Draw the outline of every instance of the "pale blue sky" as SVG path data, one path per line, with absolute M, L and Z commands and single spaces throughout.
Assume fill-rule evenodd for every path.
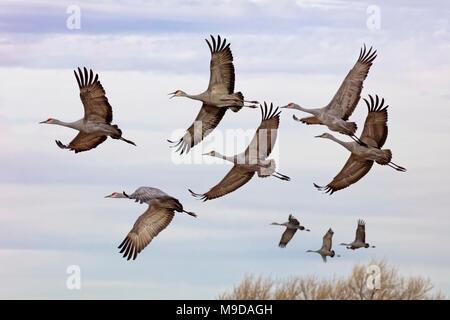
M 346 274 L 355 262 L 367 263 L 373 258 L 386 258 L 405 274 L 429 276 L 439 289 L 450 295 L 449 204 L 449 151 L 450 54 L 449 7 L 446 2 L 392 1 L 359 2 L 334 0 L 312 1 L 118 1 L 113 5 L 101 0 L 72 2 L 39 0 L 35 1 L 1 1 L 0 6 L 0 190 L 0 298 L 90 298 L 211 299 L 240 281 L 246 273 L 279 276 L 316 274 L 321 277 Z M 348 159 L 348 152 L 337 144 L 312 138 L 327 128 L 301 125 L 292 120 L 292 111 L 283 111 L 277 148 L 274 154 L 280 171 L 293 179 L 288 183 L 275 179 L 255 179 L 231 195 L 205 203 L 194 200 L 186 188 L 202 193 L 217 183 L 231 167 L 226 164 L 191 164 L 171 152 L 165 139 L 178 137 L 198 113 L 199 103 L 180 98 L 168 100 L 167 93 L 179 89 L 197 94 L 206 88 L 209 77 L 209 51 L 203 39 L 218 32 L 230 41 L 236 67 L 236 88 L 252 99 L 272 101 L 279 106 L 292 101 L 309 108 L 326 105 L 355 61 L 363 43 L 374 46 L 379 53 L 364 85 L 363 96 L 376 93 L 386 98 L 389 107 L 389 135 L 385 146 L 393 150 L 394 162 L 409 168 L 405 174 L 377 165 L 360 182 L 329 197 L 318 192 L 311 183 L 328 184 Z M 85 65 L 98 73 L 114 111 L 114 120 L 138 148 L 111 139 L 90 152 L 75 154 L 58 149 L 53 140 L 70 141 L 76 133 L 68 128 L 36 124 L 49 116 L 70 122 L 83 116 L 73 69 Z M 146 206 L 129 201 L 102 198 L 114 191 L 131 191 L 142 185 L 158 187 L 181 200 L 187 210 L 197 212 L 199 219 L 177 214 L 171 225 L 154 240 L 134 262 L 125 262 L 116 248 Z M 221 139 L 252 132 L 260 123 L 260 111 L 247 110 L 226 115 L 214 134 L 191 152 L 193 157 L 213 149 L 232 154 L 231 141 Z M 334 247 L 343 256 L 324 265 L 319 256 L 306 254 L 304 250 L 320 248 L 322 236 L 330 226 L 335 230 L 335 243 L 352 241 L 357 218 L 367 220 L 367 240 L 378 248 L 353 252 Z M 277 247 L 283 229 L 268 225 L 274 221 L 283 222 L 291 212 L 312 232 L 298 233 L 285 250 Z M 82 274 L 82 289 L 73 291 L 66 289 L 66 267 L 79 264 Z M 81 9 L 81 30 L 66 29 L 67 5 L 76 3 Z M 367 6 L 375 4 L 381 9 L 381 29 L 367 29 Z M 360 104 L 351 119 L 361 128 L 366 115 L 365 104 Z

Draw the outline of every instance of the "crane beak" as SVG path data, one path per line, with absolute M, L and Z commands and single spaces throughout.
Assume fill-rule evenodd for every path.
M 169 95 L 173 95 L 172 96 L 168 98 L 171 99 L 176 96 L 176 92 L 172 92 L 172 93 L 167 94 Z
M 201 154 L 204 155 L 209 155 L 209 153 L 203 153 L 205 154 Z
M 47 123 L 45 122 L 47 121 L 43 121 L 39 122 L 39 124 Z
M 284 105 L 286 106 L 282 106 L 279 108 L 288 108 L 288 105 Z

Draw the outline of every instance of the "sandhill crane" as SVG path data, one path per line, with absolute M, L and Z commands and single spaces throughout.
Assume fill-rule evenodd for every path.
M 359 219 L 357 223 L 356 235 L 354 241 L 348 244 L 344 243 L 339 244 L 341 245 L 345 245 L 347 249 L 351 249 L 354 250 L 360 248 L 368 248 L 370 247 L 375 248 L 375 246 L 371 246 L 367 243 L 365 241 L 365 221 L 360 219 Z
M 157 188 L 149 187 L 139 187 L 135 192 L 129 195 L 124 192 L 115 192 L 104 198 L 122 198 L 133 199 L 137 202 L 148 204 L 148 208 L 136 221 L 133 227 L 121 244 L 118 247 L 124 258 L 135 260 L 138 254 L 164 229 L 170 224 L 174 216 L 174 211 L 186 213 L 196 218 L 196 213 L 184 211 L 182 204 L 176 199 Z
M 243 107 L 257 108 L 254 104 L 259 102 L 244 100 L 244 95 L 240 92 L 234 93 L 235 77 L 235 73 L 232 53 L 230 47 L 230 43 L 226 44 L 226 39 L 222 40 L 219 35 L 216 41 L 211 34 L 212 44 L 205 38 L 211 53 L 210 70 L 210 78 L 207 90 L 200 94 L 192 95 L 186 93 L 180 90 L 170 93 L 171 97 L 185 97 L 204 102 L 194 122 L 187 130 L 186 134 L 178 141 L 168 141 L 174 144 L 172 147 L 177 147 L 176 152 L 181 151 L 179 154 L 188 153 L 192 147 L 201 141 L 218 125 L 228 108 L 235 112 L 239 111 Z M 245 102 L 252 103 L 252 105 L 245 105 Z
M 325 138 L 332 140 L 338 143 L 351 152 L 351 155 L 342 169 L 338 174 L 327 186 L 323 187 L 314 184 L 318 190 L 323 190 L 331 195 L 336 191 L 347 187 L 355 183 L 368 173 L 372 166 L 374 161 L 381 165 L 387 165 L 398 171 L 406 172 L 406 169 L 397 165 L 391 161 L 392 157 L 392 152 L 388 149 L 381 149 L 386 140 L 388 132 L 387 122 L 388 118 L 387 110 L 388 106 L 383 107 L 384 103 L 384 98 L 380 102 L 377 95 L 375 101 L 371 95 L 369 95 L 370 103 L 364 99 L 368 109 L 368 113 L 360 140 L 367 145 L 364 146 L 356 142 L 345 142 L 341 141 L 330 134 L 326 133 L 315 137 Z
M 135 143 L 122 137 L 122 132 L 117 125 L 112 125 L 112 109 L 105 94 L 105 92 L 98 78 L 98 73 L 94 78 L 92 69 L 88 72 L 84 66 L 84 74 L 78 67 L 78 76 L 75 70 L 74 72 L 80 91 L 80 97 L 84 107 L 84 117 L 78 121 L 72 122 L 64 122 L 56 119 L 50 118 L 39 123 L 46 124 L 55 124 L 71 128 L 79 131 L 79 133 L 67 146 L 55 139 L 56 144 L 62 149 L 69 149 L 75 151 L 75 153 L 86 151 L 94 148 L 106 140 L 108 136 L 114 139 L 119 139 L 135 146 Z
M 267 158 L 270 154 L 275 144 L 277 135 L 277 130 L 279 126 L 279 116 L 280 112 L 278 108 L 273 109 L 273 103 L 268 110 L 267 103 L 264 103 L 264 108 L 260 105 L 262 116 L 262 121 L 252 140 L 245 151 L 239 154 L 229 157 L 214 151 L 204 154 L 207 155 L 220 158 L 235 164 L 228 173 L 219 183 L 204 194 L 198 194 L 189 189 L 189 190 L 194 197 L 198 197 L 204 201 L 214 199 L 222 196 L 234 191 L 250 181 L 257 171 L 259 177 L 264 177 L 273 176 L 286 181 L 290 180 L 289 177 L 275 171 L 275 160 Z
M 350 136 L 354 141 L 359 141 L 355 134 L 357 127 L 356 123 L 347 121 L 356 107 L 360 99 L 360 95 L 363 87 L 363 83 L 376 56 L 376 50 L 372 52 L 372 46 L 367 52 L 365 44 L 360 51 L 359 58 L 344 80 L 337 92 L 329 104 L 322 108 L 308 109 L 300 106 L 294 103 L 290 103 L 280 108 L 289 108 L 299 110 L 313 115 L 313 116 L 300 119 L 293 115 L 294 120 L 309 124 L 322 124 L 327 126 L 330 130 L 342 133 Z
M 323 239 L 323 243 L 321 249 L 313 251 L 314 250 L 308 250 L 305 252 L 314 252 L 320 254 L 324 262 L 326 263 L 327 261 L 326 257 L 329 256 L 332 258 L 335 256 L 335 251 L 331 249 L 332 247 L 332 238 L 334 233 L 332 229 L 330 228 L 324 236 Z M 341 255 L 337 255 L 338 258 Z
M 301 230 L 310 231 L 309 229 L 305 229 L 305 227 L 300 225 L 300 223 L 294 216 L 290 215 L 289 214 L 288 222 L 280 223 L 273 222 L 271 225 L 276 225 L 283 226 L 287 227 L 283 234 L 279 243 L 279 247 L 284 248 L 285 248 L 289 241 L 290 241 L 297 231 L 297 230 Z

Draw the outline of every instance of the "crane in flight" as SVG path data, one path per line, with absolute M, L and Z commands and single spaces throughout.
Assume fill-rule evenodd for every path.
M 84 66 L 84 75 L 80 68 L 78 68 L 78 75 L 76 71 L 74 72 L 80 91 L 80 97 L 84 107 L 84 117 L 78 121 L 72 122 L 65 122 L 52 118 L 39 122 L 42 124 L 54 124 L 71 128 L 79 131 L 78 135 L 67 145 L 58 140 L 54 142 L 62 149 L 69 149 L 76 153 L 91 150 L 106 140 L 108 136 L 114 139 L 118 139 L 133 145 L 135 145 L 135 143 L 122 137 L 122 132 L 117 125 L 111 123 L 113 118 L 111 105 L 109 103 L 104 90 L 98 78 L 98 74 L 93 75 L 93 70 L 88 71 Z
M 170 224 L 174 216 L 174 212 L 183 212 L 194 217 L 198 216 L 192 212 L 185 211 L 181 203 L 175 198 L 156 188 L 150 187 L 140 187 L 135 192 L 130 195 L 124 192 L 115 192 L 104 198 L 121 198 L 132 199 L 136 202 L 148 204 L 148 208 L 136 221 L 133 227 L 121 244 L 118 247 L 124 258 L 135 260 L 138 254 L 163 230 Z
M 212 130 L 216 128 L 228 109 L 237 112 L 243 107 L 257 108 L 258 101 L 247 101 L 241 92 L 234 92 L 235 80 L 235 71 L 233 63 L 233 56 L 230 47 L 230 43 L 227 44 L 226 39 L 221 39 L 220 35 L 216 39 L 211 35 L 212 44 L 205 38 L 211 53 L 209 84 L 207 90 L 200 94 L 194 95 L 188 94 L 181 90 L 177 90 L 169 94 L 170 98 L 177 97 L 185 97 L 203 102 L 202 106 L 196 118 L 183 137 L 177 141 L 168 140 L 176 149 L 180 154 L 187 153 L 197 144 L 205 138 Z M 252 103 L 250 106 L 244 103 Z
M 189 189 L 192 195 L 205 201 L 217 198 L 225 195 L 236 190 L 251 180 L 255 173 L 261 178 L 273 176 L 282 180 L 289 181 L 289 177 L 275 171 L 276 165 L 275 160 L 267 158 L 271 153 L 276 141 L 280 112 L 278 108 L 274 109 L 272 103 L 269 109 L 265 102 L 264 107 L 260 105 L 262 116 L 262 121 L 252 140 L 244 152 L 233 156 L 226 156 L 214 151 L 204 154 L 226 160 L 235 164 L 225 177 L 215 186 L 206 193 L 202 194 L 195 193 Z
M 354 140 L 364 144 L 355 135 L 357 128 L 356 123 L 347 121 L 356 107 L 360 99 L 360 95 L 363 87 L 363 82 L 366 78 L 370 68 L 376 56 L 376 50 L 372 52 L 372 46 L 367 52 L 365 44 L 360 51 L 359 58 L 353 67 L 349 72 L 333 98 L 327 106 L 320 108 L 312 108 L 310 109 L 302 107 L 295 103 L 291 103 L 280 108 L 288 108 L 302 111 L 311 114 L 312 116 L 300 119 L 293 115 L 294 120 L 307 124 L 315 124 L 326 125 L 332 131 L 338 132 L 349 136 Z
M 324 263 L 328 262 L 327 261 L 327 256 L 330 256 L 332 259 L 335 255 L 335 251 L 331 249 L 332 247 L 332 238 L 334 233 L 332 229 L 330 228 L 324 236 L 323 239 L 322 247 L 318 250 L 308 250 L 305 252 L 312 252 L 320 254 L 322 258 Z M 338 258 L 341 255 L 337 255 Z
M 316 137 L 329 139 L 338 143 L 351 152 L 350 156 L 343 168 L 333 180 L 326 186 L 321 186 L 314 184 L 317 189 L 332 194 L 357 182 L 368 173 L 375 162 L 381 165 L 387 165 L 398 171 L 405 172 L 405 168 L 397 165 L 391 161 L 392 157 L 392 153 L 390 149 L 381 149 L 385 143 L 388 133 L 388 129 L 387 125 L 388 115 L 387 111 L 388 105 L 384 106 L 384 99 L 380 101 L 377 95 L 375 99 L 369 94 L 370 102 L 364 99 L 368 109 L 368 113 L 360 139 L 365 144 L 363 145 L 357 142 L 345 142 L 335 138 L 332 134 L 325 133 Z
M 300 223 L 294 216 L 290 214 L 287 222 L 281 223 L 274 222 L 270 224 L 272 225 L 285 226 L 286 228 L 283 234 L 279 243 L 279 247 L 284 248 L 285 248 L 288 243 L 293 237 L 297 231 L 298 230 L 304 230 L 309 232 L 310 230 L 309 229 L 305 229 L 305 227 L 300 225 Z
M 351 249 L 353 250 L 361 248 L 367 248 L 372 247 L 370 248 L 375 248 L 375 246 L 371 246 L 367 243 L 365 241 L 365 221 L 360 219 L 359 219 L 357 223 L 357 226 L 355 239 L 353 242 L 346 244 L 348 243 L 342 243 L 339 245 L 345 245 L 347 249 Z

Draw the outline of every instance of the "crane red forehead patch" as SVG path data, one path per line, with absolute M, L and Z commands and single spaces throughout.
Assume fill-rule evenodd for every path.
M 47 122 L 53 120 L 52 118 L 49 118 L 45 121 Z

